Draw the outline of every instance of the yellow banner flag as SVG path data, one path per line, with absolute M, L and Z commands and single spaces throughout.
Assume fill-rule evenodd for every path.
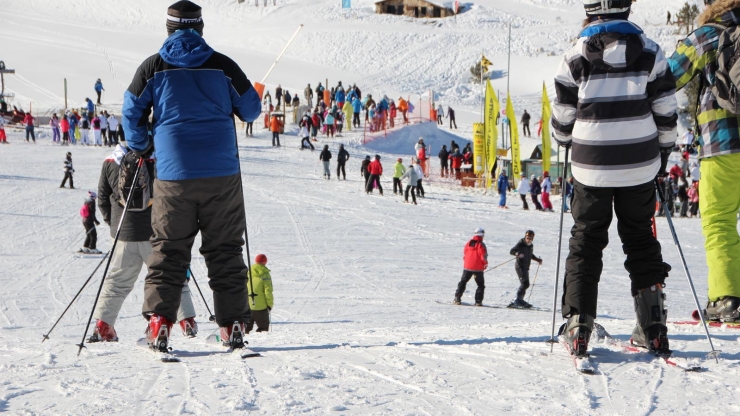
M 473 153 L 474 157 L 473 164 L 474 173 L 483 173 L 485 170 L 485 159 L 486 147 L 484 131 L 484 123 L 473 123 Z
M 496 122 L 497 116 L 500 110 L 500 104 L 494 90 L 491 85 L 490 80 L 487 80 L 485 99 L 485 111 L 484 115 L 485 129 L 485 136 L 488 176 L 486 188 L 490 188 L 492 179 L 496 172 L 491 172 L 495 163 L 497 152 L 497 127 Z
M 490 65 L 492 65 L 491 61 L 489 61 L 483 54 L 482 57 L 481 62 L 482 72 L 487 72 Z
M 550 126 L 551 110 L 549 99 L 545 83 L 543 81 L 542 104 L 542 123 L 541 127 L 542 137 L 542 161 L 543 171 L 550 171 L 551 153 L 551 140 L 549 126 Z
M 519 143 L 518 128 L 516 117 L 510 97 L 510 96 L 507 92 L 506 115 L 509 120 L 511 128 L 511 147 L 512 169 L 512 179 L 518 179 L 521 172 L 520 147 Z

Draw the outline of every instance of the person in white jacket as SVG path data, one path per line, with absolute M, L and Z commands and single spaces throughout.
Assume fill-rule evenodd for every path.
M 523 204 L 523 210 L 529 210 L 526 198 L 530 191 L 530 185 L 525 173 L 521 173 L 520 182 L 518 189 L 518 192 L 522 200 Z
M 100 122 L 100 132 L 104 145 L 108 147 L 112 145 L 111 141 L 109 140 L 107 115 L 103 112 L 100 112 L 99 116 Z
M 442 125 L 443 124 L 442 119 L 444 115 L 444 111 L 442 106 L 439 103 L 437 110 L 437 123 L 438 125 Z
M 118 144 L 118 130 L 119 122 L 114 114 L 110 114 L 107 118 L 108 129 L 108 133 L 109 141 L 110 145 L 114 146 Z
M 416 187 L 417 186 L 413 185 L 419 182 L 419 177 L 416 168 L 419 165 L 411 164 L 406 172 L 401 176 L 401 180 L 407 179 L 407 184 L 404 197 L 405 197 L 404 202 L 408 203 L 409 192 L 411 193 L 413 204 L 417 206 L 415 191 Z
M 416 195 L 425 198 L 425 193 L 422 183 L 422 179 L 424 176 L 423 170 L 420 164 L 418 159 L 414 159 L 413 164 L 413 169 L 417 172 L 418 179 L 416 183 Z

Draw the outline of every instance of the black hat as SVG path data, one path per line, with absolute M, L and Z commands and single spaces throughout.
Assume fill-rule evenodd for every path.
M 66 156 L 70 156 L 73 154 L 71 152 L 67 152 L 66 155 Z
M 168 36 L 174 34 L 176 30 L 185 29 L 193 29 L 202 37 L 204 24 L 201 13 L 201 7 L 190 1 L 186 0 L 182 0 L 173 4 L 168 8 L 167 15 L 167 21 L 166 25 L 168 32 Z
M 534 231 L 532 230 L 528 230 L 525 232 L 525 236 L 529 236 L 534 237 L 535 235 Z
M 381 156 L 377 154 L 375 155 L 375 159 L 379 160 L 380 158 L 381 160 Z

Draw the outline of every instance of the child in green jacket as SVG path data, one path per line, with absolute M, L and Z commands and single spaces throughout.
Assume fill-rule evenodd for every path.
M 265 254 L 258 254 L 255 259 L 255 263 L 251 269 L 251 282 L 247 279 L 248 304 L 250 311 L 250 316 L 245 330 L 248 334 L 253 328 L 256 322 L 258 332 L 268 331 L 270 322 L 270 312 L 273 306 L 273 289 L 270 271 L 266 266 L 267 260 Z M 257 296 L 252 296 L 252 289 Z
M 403 195 L 403 189 L 401 181 L 401 177 L 402 177 L 406 170 L 402 162 L 402 158 L 398 158 L 394 168 L 393 185 L 394 195 L 398 194 Z

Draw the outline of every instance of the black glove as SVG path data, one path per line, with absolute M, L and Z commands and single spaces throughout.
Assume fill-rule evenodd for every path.
M 558 144 L 560 146 L 567 149 L 571 147 L 572 141 L 562 142 L 556 139 L 556 141 Z
M 153 142 L 153 140 L 149 139 L 147 146 L 143 151 L 132 150 L 130 153 L 133 153 L 138 158 L 142 158 L 147 159 L 151 156 L 154 151 Z
M 672 150 L 672 148 L 661 148 L 660 151 L 661 164 L 657 176 L 660 177 L 666 177 L 668 174 L 666 170 L 668 162 L 669 157 Z
M 267 309 L 269 311 L 271 311 L 272 308 L 268 306 Z
M 99 226 L 100 224 L 100 222 L 99 221 L 95 221 L 95 224 Z

